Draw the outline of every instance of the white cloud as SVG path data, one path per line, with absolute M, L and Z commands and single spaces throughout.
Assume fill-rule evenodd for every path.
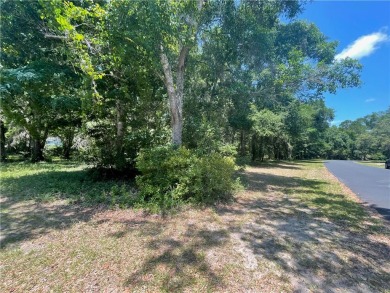
M 335 59 L 338 60 L 343 59 L 348 57 L 356 59 L 359 59 L 363 57 L 368 56 L 374 52 L 378 47 L 379 44 L 388 40 L 389 36 L 382 32 L 376 32 L 371 34 L 362 36 L 357 39 L 340 53 L 335 56 Z
M 343 121 L 341 120 L 333 120 L 335 121 L 331 121 L 330 124 L 332 126 L 337 126 Z
M 364 101 L 367 103 L 373 102 L 377 99 L 374 98 L 369 98 Z

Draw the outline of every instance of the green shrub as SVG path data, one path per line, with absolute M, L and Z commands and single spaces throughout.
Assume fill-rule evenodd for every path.
M 196 201 L 203 202 L 208 202 L 220 199 L 226 199 L 231 193 L 235 186 L 233 178 L 233 174 L 235 169 L 235 165 L 233 159 L 229 157 L 224 157 L 219 154 L 215 153 L 210 155 L 199 158 L 199 159 L 193 167 L 194 172 L 192 178 L 193 182 L 192 185 L 193 197 Z
M 381 153 L 374 153 L 376 154 L 372 154 L 370 158 L 372 160 L 384 160 L 387 158 Z
M 60 157 L 62 154 L 62 150 L 63 150 L 61 146 L 56 146 L 52 145 L 50 146 L 46 146 L 44 149 L 44 156 L 45 158 Z
M 233 178 L 235 167 L 233 160 L 216 153 L 206 156 L 195 153 L 183 147 L 175 149 L 170 146 L 165 146 L 142 151 L 139 155 L 137 161 L 137 169 L 143 174 L 137 177 L 136 181 L 140 190 L 139 197 L 140 203 L 156 205 L 162 208 L 169 208 L 177 205 L 183 202 L 211 202 L 220 199 L 225 199 L 231 194 L 235 186 Z

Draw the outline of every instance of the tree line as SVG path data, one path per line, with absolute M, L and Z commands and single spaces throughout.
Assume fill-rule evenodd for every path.
M 331 159 L 351 159 L 366 160 L 370 159 L 375 160 L 382 160 L 390 158 L 390 107 L 386 111 L 380 112 L 376 112 L 361 118 L 352 121 L 350 120 L 343 121 L 339 126 L 333 126 L 328 129 L 324 144 L 324 157 Z
M 334 59 L 337 42 L 330 42 L 315 25 L 296 18 L 306 4 L 302 1 L 128 1 L 56 0 L 17 1 L 7 0 L 1 2 L 1 95 L 2 147 L 5 141 L 4 132 L 8 128 L 8 137 L 24 143 L 25 152 L 34 162 L 44 160 L 45 141 L 49 135 L 60 137 L 63 144 L 63 157 L 69 158 L 76 139 L 81 158 L 92 161 L 98 166 L 119 169 L 134 168 L 139 150 L 164 145 L 183 146 L 204 153 L 234 154 L 254 160 L 295 158 L 299 159 L 323 156 L 323 142 L 334 114 L 323 102 L 323 94 L 327 92 L 336 93 L 338 88 L 358 86 L 361 66 L 356 60 L 346 59 L 338 61 Z

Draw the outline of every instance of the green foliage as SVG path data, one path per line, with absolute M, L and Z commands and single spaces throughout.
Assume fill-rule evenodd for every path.
M 272 137 L 280 135 L 283 130 L 283 120 L 282 116 L 274 113 L 268 109 L 264 109 L 259 111 L 254 107 L 252 107 L 252 112 L 250 118 L 252 120 L 254 132 L 260 136 L 267 137 Z
M 193 181 L 189 181 L 188 183 L 191 189 L 189 193 L 193 193 L 193 197 L 195 201 L 204 202 L 213 202 L 216 200 L 224 199 L 224 200 L 228 199 L 235 187 L 235 183 L 233 179 L 233 174 L 235 169 L 235 165 L 233 159 L 228 157 L 224 157 L 214 152 L 213 154 L 201 157 L 200 158 L 198 164 L 194 165 Z M 195 181 L 195 185 L 191 183 Z
M 144 203 L 150 203 L 159 207 L 164 208 L 172 207 L 184 202 L 193 202 L 197 203 L 206 202 L 211 202 L 222 199 L 226 199 L 232 193 L 235 184 L 233 178 L 235 167 L 233 160 L 215 153 L 210 155 L 204 156 L 199 155 L 183 147 L 178 148 L 174 148 L 170 146 L 165 146 L 144 150 L 139 154 L 137 161 L 137 168 L 142 174 L 136 178 L 137 185 L 140 189 L 140 201 Z
M 45 146 L 44 153 L 44 157 L 45 155 L 46 160 L 51 158 L 54 157 L 61 157 L 62 153 L 62 147 L 60 146 Z
M 13 69 L 1 68 L 0 90 L 1 96 L 2 112 L 8 120 L 21 127 L 27 130 L 30 136 L 34 141 L 33 148 L 34 150 L 32 160 L 37 162 L 43 158 L 42 154 L 47 136 L 56 129 L 72 131 L 80 125 L 80 100 L 75 91 L 74 87 L 79 81 L 76 75 L 66 66 L 62 66 L 55 62 L 42 60 L 31 62 L 28 66 L 24 66 Z
M 355 120 L 353 121 L 348 120 L 341 123 L 339 127 L 333 127 L 326 132 L 326 140 L 328 145 L 327 158 L 369 160 L 382 160 L 390 157 L 390 109 L 384 112 L 377 112 Z
M 334 60 L 336 42 L 330 42 L 315 25 L 293 19 L 302 9 L 303 1 L 144 1 L 100 0 L 72 1 L 52 0 L 22 1 L 4 0 L 0 2 L 3 14 L 1 18 L 2 35 L 0 92 L 2 105 L 0 118 L 8 128 L 6 138 L 1 138 L 2 155 L 6 147 L 32 156 L 34 161 L 42 160 L 46 137 L 59 136 L 63 144 L 62 156 L 68 159 L 75 152 L 74 139 L 78 149 L 77 156 L 103 172 L 123 172 L 137 167 L 142 173 L 137 182 L 141 190 L 137 202 L 169 207 L 184 202 L 204 202 L 219 199 L 230 193 L 233 187 L 232 175 L 235 166 L 229 157 L 239 155 L 245 163 L 251 154 L 251 160 L 303 158 L 326 156 L 345 158 L 358 154 L 370 156 L 390 153 L 386 120 L 378 116 L 368 118 L 358 135 L 373 130 L 366 138 L 358 136 L 352 127 L 345 131 L 329 130 L 329 123 L 333 117 L 333 111 L 326 107 L 322 99 L 325 92 L 335 93 L 338 88 L 358 86 L 361 67 L 355 59 Z M 188 148 L 155 147 L 168 144 L 172 133 L 174 143 Z M 60 154 L 55 150 L 46 150 L 47 157 Z M 107 198 L 116 198 L 117 189 L 107 194 Z M 17 141 L 23 132 L 25 139 Z

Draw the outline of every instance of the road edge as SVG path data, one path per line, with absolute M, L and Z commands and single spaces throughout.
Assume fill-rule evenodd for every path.
M 323 161 L 323 165 L 330 178 L 335 181 L 341 186 L 343 192 L 356 202 L 360 204 L 368 213 L 373 218 L 383 220 L 383 223 L 389 226 L 390 228 L 390 221 L 389 221 L 381 214 L 374 208 L 372 207 L 361 199 L 346 185 L 333 174 L 327 167 L 325 163 L 327 161 Z

